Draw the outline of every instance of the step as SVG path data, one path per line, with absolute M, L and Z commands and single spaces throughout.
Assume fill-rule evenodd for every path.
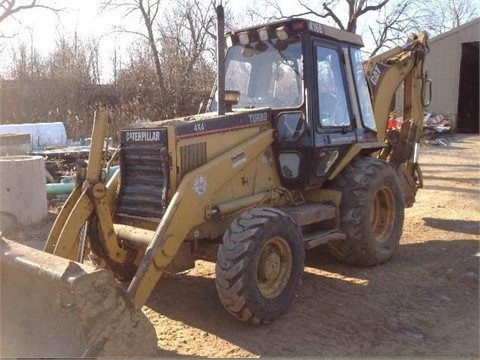
M 314 202 L 301 205 L 290 207 L 283 207 L 279 209 L 286 213 L 294 220 L 297 225 L 302 226 L 308 225 L 313 223 L 320 222 L 325 220 L 334 219 L 336 215 L 336 207 L 332 205 L 320 203 L 312 203 Z
M 346 235 L 342 232 L 333 228 L 332 230 L 328 230 L 320 231 L 304 235 L 304 246 L 306 250 L 309 250 L 333 240 L 342 240 L 346 239 Z

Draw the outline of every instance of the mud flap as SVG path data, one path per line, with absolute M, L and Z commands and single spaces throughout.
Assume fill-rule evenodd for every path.
M 137 308 L 126 296 L 120 285 L 107 270 L 98 270 L 91 266 L 78 263 L 37 250 L 2 238 L 0 242 L 0 273 L 1 277 L 0 320 L 0 357 L 64 358 L 69 357 L 145 357 L 154 356 L 157 348 L 157 341 L 154 328 L 142 311 Z

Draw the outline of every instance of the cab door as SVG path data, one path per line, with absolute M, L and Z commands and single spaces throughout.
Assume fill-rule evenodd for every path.
M 314 130 L 314 148 L 309 183 L 311 187 L 320 186 L 353 143 L 357 142 L 355 130 L 355 120 L 349 95 L 345 62 L 340 44 L 323 41 L 313 41 L 313 80 L 311 86 L 314 90 L 312 101 L 310 122 Z

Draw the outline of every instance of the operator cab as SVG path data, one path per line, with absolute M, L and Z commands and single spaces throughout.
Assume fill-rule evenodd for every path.
M 226 33 L 227 52 L 225 60 L 225 85 L 227 96 L 236 95 L 236 99 L 226 104 L 229 110 L 239 112 L 261 108 L 272 108 L 272 125 L 276 128 L 277 137 L 274 148 L 282 179 L 282 184 L 289 189 L 302 189 L 321 186 L 354 143 L 376 141 L 375 124 L 370 97 L 364 73 L 360 50 L 363 44 L 360 36 L 304 19 L 292 18 L 286 20 Z M 209 108 L 213 111 L 216 107 L 215 100 Z

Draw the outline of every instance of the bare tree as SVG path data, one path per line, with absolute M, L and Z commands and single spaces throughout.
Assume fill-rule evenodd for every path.
M 248 7 L 246 13 L 249 19 L 239 19 L 244 21 L 242 23 L 248 23 L 257 22 L 261 19 L 263 21 L 267 22 L 284 19 L 288 17 L 283 11 L 282 7 L 278 3 L 276 0 L 266 0 L 262 1 L 258 0 L 255 0 L 253 6 Z M 298 16 L 305 15 L 303 14 L 295 14 Z
M 161 37 L 160 43 L 162 47 L 162 65 L 166 73 L 166 82 L 172 105 L 172 116 L 179 115 L 186 112 L 192 108 L 191 100 L 198 100 L 198 89 L 204 87 L 200 92 L 205 91 L 205 75 L 208 80 L 208 92 L 213 82 L 212 74 L 214 54 L 215 12 L 215 1 L 203 2 L 196 0 L 181 0 L 172 8 L 164 14 L 165 21 L 163 26 L 158 26 Z
M 37 8 L 46 9 L 56 13 L 62 10 L 61 9 L 55 8 L 37 0 L 1 0 L 0 5 L 0 23 L 9 17 L 20 12 L 25 10 Z
M 133 91 L 138 93 L 142 102 L 149 102 L 151 107 L 157 109 L 156 119 L 181 115 L 193 111 L 192 101 L 197 101 L 201 93 L 205 92 L 204 85 L 208 80 L 208 93 L 213 82 L 213 75 L 212 70 L 214 61 L 215 13 L 216 0 L 182 0 L 178 1 L 158 0 L 109 0 L 103 3 L 104 9 L 123 9 L 125 16 L 136 16 L 142 20 L 142 27 L 138 29 L 131 29 L 117 26 L 116 31 L 139 35 L 140 39 L 144 40 L 150 50 L 150 54 L 145 54 L 140 58 L 131 56 L 131 65 L 140 66 L 144 68 L 149 64 L 153 65 L 155 77 L 154 88 L 151 87 L 152 82 L 145 79 L 138 79 L 145 85 L 140 89 Z M 124 80 L 127 75 L 137 77 L 138 73 L 131 67 L 121 75 Z M 152 92 L 157 94 L 151 97 Z
M 282 9 L 277 0 L 271 0 L 259 1 L 247 11 L 252 20 L 256 20 L 260 18 L 266 21 L 278 20 L 286 18 L 289 16 L 303 16 L 307 15 L 316 17 L 340 29 L 355 33 L 361 33 L 366 29 L 371 40 L 367 39 L 366 43 L 370 44 L 369 51 L 375 53 L 385 47 L 396 44 L 399 40 L 404 38 L 404 35 L 414 21 L 410 11 L 414 4 L 414 0 L 378 0 L 374 1 L 362 0 L 326 0 L 322 3 L 306 0 L 297 0 L 299 8 L 303 10 L 295 14 L 285 14 Z M 366 28 L 361 27 L 362 23 L 361 19 L 371 15 L 376 14 L 377 20 L 373 23 L 367 23 Z M 263 15 L 268 8 L 269 16 Z
M 379 16 L 377 21 L 373 24 L 368 26 L 369 33 L 373 40 L 375 45 L 370 55 L 373 56 L 380 50 L 385 47 L 389 48 L 404 42 L 407 34 L 414 31 L 428 31 L 431 35 L 436 35 L 454 28 L 474 19 L 478 16 L 478 6 L 471 0 L 443 0 L 432 2 L 427 0 L 423 1 L 413 0 L 393 0 L 379 11 Z
M 0 118 L 6 121 L 16 123 L 55 120 L 61 120 L 65 123 L 69 136 L 87 136 L 90 131 L 92 115 L 97 103 L 101 97 L 99 93 L 101 87 L 97 86 L 98 76 L 98 42 L 91 40 L 85 43 L 76 36 L 67 39 L 64 35 L 58 35 L 54 51 L 43 59 L 31 41 L 31 45 L 21 44 L 12 50 L 12 65 L 8 80 L 0 84 L 0 93 L 2 104 L 0 111 Z
M 368 24 L 368 31 L 373 41 L 374 45 L 372 49 L 370 49 L 370 56 L 373 56 L 378 53 L 381 49 L 390 48 L 404 42 L 408 33 L 420 27 L 418 16 L 412 16 L 415 10 L 418 10 L 417 0 L 398 0 L 395 2 L 391 2 L 379 10 L 378 19 L 372 24 Z
M 157 39 L 155 35 L 155 27 L 162 1 L 160 0 L 107 0 L 109 1 L 104 1 L 102 5 L 104 10 L 114 9 L 119 10 L 123 9 L 125 18 L 134 14 L 140 14 L 142 21 L 145 26 L 144 32 L 126 28 L 122 26 L 118 26 L 116 30 L 122 32 L 132 33 L 140 36 L 146 40 L 151 50 L 156 70 L 157 84 L 159 95 L 161 98 L 165 93 L 165 86 L 163 78 L 163 72 L 161 67 L 159 50 L 157 44 Z
M 339 2 L 338 0 L 330 0 L 323 3 L 321 10 L 316 10 L 305 1 L 303 0 L 298 0 L 300 5 L 302 5 L 308 11 L 304 14 L 312 14 L 321 18 L 330 18 L 340 29 L 355 33 L 357 29 L 358 18 L 367 13 L 373 11 L 378 11 L 391 0 L 382 0 L 370 6 L 367 0 L 345 0 L 348 6 L 348 11 L 347 16 L 344 16 L 335 10 Z
M 421 16 L 420 20 L 425 29 L 429 31 L 431 35 L 436 35 L 457 27 L 469 21 L 473 20 L 479 16 L 479 6 L 477 1 L 469 0 L 438 0 L 434 2 L 424 0 L 421 6 Z
M 99 84 L 101 76 L 100 59 L 100 40 L 92 37 L 91 36 L 86 44 L 86 51 L 88 60 L 87 67 L 87 72 L 91 74 L 91 80 L 93 84 Z
M 336 25 L 340 29 L 355 33 L 357 30 L 358 19 L 362 16 L 370 12 L 376 12 L 383 8 L 390 0 L 379 0 L 375 1 L 361 0 L 344 0 L 344 5 L 347 5 L 348 10 L 344 15 L 342 11 L 337 10 L 341 0 L 328 0 L 322 3 L 321 9 L 317 9 L 305 0 L 298 0 L 299 4 L 307 11 L 302 14 L 312 14 L 320 18 L 331 19 Z

